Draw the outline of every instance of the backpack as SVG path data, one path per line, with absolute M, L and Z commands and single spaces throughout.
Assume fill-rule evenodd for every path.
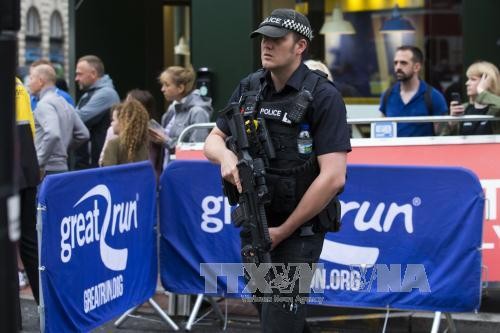
M 428 115 L 433 116 L 434 114 L 432 99 L 432 88 L 427 84 L 422 81 L 422 82 L 425 86 L 424 99 L 426 107 L 428 111 Z M 384 96 L 382 102 L 381 109 L 385 110 L 386 108 L 387 102 L 390 94 L 397 84 L 398 83 L 396 83 L 392 85 L 385 91 Z

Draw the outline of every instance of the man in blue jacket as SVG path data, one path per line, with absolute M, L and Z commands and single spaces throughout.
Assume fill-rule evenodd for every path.
M 76 108 L 77 113 L 85 124 L 90 133 L 90 153 L 88 145 L 83 145 L 75 152 L 75 169 L 85 169 L 91 167 L 98 167 L 99 158 L 110 122 L 110 107 L 120 102 L 119 96 L 115 89 L 111 78 L 105 73 L 103 62 L 96 56 L 92 55 L 88 55 L 80 58 L 77 63 L 75 80 L 80 88 L 84 93 L 78 102 Z
M 419 78 L 419 73 L 422 67 L 423 61 L 423 53 L 418 47 L 412 46 L 402 46 L 397 49 L 394 59 L 394 71 L 398 82 L 387 90 L 381 98 L 380 110 L 386 117 L 407 117 L 422 116 L 445 115 L 449 114 L 445 98 L 440 92 Z M 397 137 L 428 136 L 438 134 L 438 124 L 428 123 L 398 123 L 397 132 Z

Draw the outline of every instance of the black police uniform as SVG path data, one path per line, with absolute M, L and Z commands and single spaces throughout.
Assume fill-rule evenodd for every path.
M 294 209 L 309 186 L 319 173 L 316 156 L 334 152 L 347 152 L 351 151 L 349 130 L 346 121 L 346 113 L 345 106 L 340 94 L 332 83 L 309 69 L 302 63 L 288 80 L 284 88 L 279 93 L 275 90 L 269 71 L 260 70 L 243 79 L 231 97 L 230 102 L 239 102 L 242 95 L 247 96 L 249 90 L 255 90 L 255 81 L 259 82 L 257 90 L 262 90 L 259 116 L 266 118 L 267 125 L 276 153 L 276 159 L 270 161 L 270 168 L 266 169 L 267 173 L 266 180 L 272 194 L 271 203 L 265 208 L 269 227 L 276 227 L 283 223 Z M 322 248 L 325 232 L 319 225 L 319 218 L 315 217 L 300 228 L 271 251 L 272 263 L 305 263 L 312 264 L 318 261 Z M 305 325 L 306 307 L 299 302 L 263 302 L 261 306 L 261 324 L 263 332 L 303 332 Z M 287 112 L 294 102 L 294 98 L 303 89 L 306 82 L 314 82 L 314 88 L 309 87 L 313 98 L 302 121 L 308 124 L 313 140 L 313 156 L 309 159 L 299 156 L 297 148 L 297 139 L 300 126 L 287 120 Z M 273 289 L 273 293 L 289 300 L 296 300 L 299 293 L 297 282 L 293 291 Z M 224 117 L 218 117 L 216 126 L 227 135 L 231 134 Z M 289 270 L 289 278 L 293 279 L 295 271 Z M 248 241 L 242 232 L 242 245 Z M 291 176 L 289 172 L 278 172 L 282 170 L 295 170 Z M 300 293 L 301 297 L 308 296 Z

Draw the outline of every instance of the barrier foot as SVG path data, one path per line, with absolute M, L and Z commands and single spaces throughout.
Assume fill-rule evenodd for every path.
M 390 309 L 388 305 L 387 307 L 387 311 L 385 316 L 383 328 L 382 333 L 385 333 L 386 331 L 388 321 L 390 314 Z
M 441 319 L 441 313 L 440 311 L 436 311 L 434 314 L 433 325 L 432 323 L 431 333 L 438 333 Z
M 214 311 L 217 316 L 221 321 L 223 329 L 225 330 L 226 324 L 226 318 L 221 311 L 219 306 L 212 297 L 208 296 L 208 299 Z M 226 316 L 227 314 L 227 303 L 225 300 L 226 304 Z
M 179 328 L 175 323 L 161 308 L 154 300 L 153 298 L 148 298 L 148 302 L 156 312 L 173 330 L 177 331 L 180 329 Z M 123 324 L 123 323 L 132 313 L 136 311 L 139 306 L 140 305 L 133 307 L 128 310 L 123 314 L 121 315 L 119 319 L 115 321 L 114 326 L 118 328 Z
M 451 333 L 455 333 L 457 332 L 455 324 L 452 317 L 451 313 L 445 313 L 445 316 L 447 320 L 448 324 L 449 332 Z
M 204 298 L 206 298 L 210 303 L 212 309 L 199 318 L 198 320 L 200 320 L 210 313 L 213 310 L 217 316 L 221 321 L 222 330 L 225 331 L 227 323 L 227 302 L 226 305 L 226 316 L 223 315 L 220 309 L 219 305 L 212 297 L 208 296 L 203 296 L 203 294 L 198 294 L 192 310 L 188 320 L 184 329 L 187 331 L 190 331 L 194 324 L 197 322 L 196 317 L 197 316 Z
M 198 294 L 194 305 L 190 315 L 187 323 L 186 324 L 185 329 L 186 331 L 190 331 L 193 325 L 199 310 L 201 306 L 201 304 L 203 300 L 203 294 Z
M 118 328 L 128 317 L 131 313 L 135 311 L 139 306 L 136 306 L 131 308 L 121 315 L 118 320 L 115 321 L 114 326 Z
M 221 328 L 224 332 L 226 330 L 227 320 L 227 302 L 226 305 L 226 316 L 224 316 L 219 306 L 216 301 L 212 297 L 208 296 L 204 296 L 203 294 L 198 294 L 194 305 L 188 320 L 185 327 L 185 331 L 190 331 L 192 327 L 195 323 L 203 318 L 207 315 L 212 311 L 214 311 L 216 315 L 221 321 Z M 208 300 L 213 310 L 208 311 L 197 320 L 196 319 L 203 300 L 205 298 Z
M 441 319 L 441 311 L 436 311 L 434 317 L 433 324 L 431 329 L 431 333 L 438 333 L 440 325 Z M 451 313 L 444 313 L 447 321 L 448 327 L 447 332 L 453 333 L 457 332 L 455 324 L 452 317 Z
M 149 303 L 163 320 L 169 325 L 171 326 L 173 330 L 177 331 L 180 329 L 179 328 L 175 323 L 161 308 L 154 300 L 155 299 L 151 298 L 148 301 Z

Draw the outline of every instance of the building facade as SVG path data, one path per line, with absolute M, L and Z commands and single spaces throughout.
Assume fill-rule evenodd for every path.
M 422 78 L 446 94 L 456 91 L 465 92 L 465 69 L 476 60 L 481 59 L 497 64 L 500 57 L 500 37 L 494 28 L 500 8 L 500 2 L 488 0 L 262 0 L 123 0 L 119 2 L 90 0 L 83 1 L 67 0 L 74 9 L 75 59 L 86 54 L 95 54 L 102 58 L 120 94 L 124 95 L 130 89 L 141 87 L 155 93 L 158 101 L 163 100 L 157 78 L 164 68 L 173 65 L 191 63 L 195 69 L 206 68 L 210 82 L 210 89 L 215 109 L 223 109 L 237 82 L 244 76 L 260 67 L 260 50 L 259 39 L 250 39 L 249 34 L 273 9 L 282 7 L 293 8 L 304 13 L 309 18 L 315 35 L 309 50 L 309 58 L 326 62 L 343 94 L 349 109 L 365 118 L 377 114 L 381 95 L 394 81 L 393 58 L 396 47 L 405 44 L 416 45 L 423 50 L 425 57 Z M 335 16 L 338 24 L 350 25 L 349 32 L 324 28 L 334 21 L 334 8 L 344 15 Z M 174 52 L 181 38 L 188 42 L 190 52 L 182 59 Z M 396 20 L 407 23 L 409 29 L 387 29 L 386 23 Z M 365 114 L 365 108 L 374 111 Z
M 21 0 L 21 27 L 18 33 L 18 58 L 20 68 L 25 68 L 24 73 L 19 74 L 26 74 L 26 68 L 33 62 L 39 59 L 48 59 L 55 64 L 58 75 L 67 77 L 68 69 L 68 35 L 69 30 L 68 9 L 68 0 Z

